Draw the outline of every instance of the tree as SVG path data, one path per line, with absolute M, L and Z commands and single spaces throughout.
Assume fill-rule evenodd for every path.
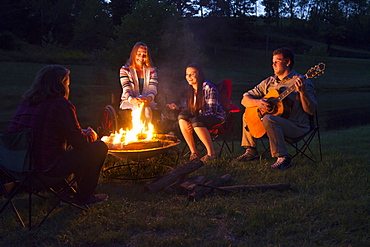
M 197 14 L 198 12 L 198 6 L 197 8 L 198 1 L 196 0 L 189 0 L 191 1 L 183 0 L 166 0 L 167 4 L 171 5 L 175 5 L 179 14 L 184 17 L 187 16 L 193 16 Z
M 365 0 L 358 0 L 356 1 L 349 1 L 351 2 L 347 8 L 350 8 L 345 11 L 347 17 L 348 35 L 349 39 L 346 44 L 358 47 L 363 47 L 369 49 L 370 45 L 368 41 L 370 40 L 370 5 L 369 1 Z M 354 3 L 357 2 L 357 4 Z
M 107 47 L 109 40 L 112 36 L 113 32 L 113 27 L 107 11 L 107 4 L 105 1 L 97 0 L 86 0 L 83 8 L 79 14 L 76 21 L 74 32 L 74 38 L 72 44 L 73 47 L 86 51 L 89 51 L 103 49 Z
M 109 5 L 109 7 L 113 24 L 114 25 L 120 25 L 124 16 L 130 12 L 135 1 L 136 0 L 110 0 Z
M 147 43 L 151 49 L 152 55 L 157 57 L 156 61 L 168 59 L 171 56 L 176 58 L 177 61 L 187 55 L 195 55 L 197 52 L 196 45 L 189 39 L 192 35 L 188 30 L 186 24 L 180 14 L 177 10 L 176 6 L 167 4 L 165 2 L 153 0 L 141 0 L 134 5 L 131 13 L 127 14 L 123 20 L 122 24 L 115 29 L 115 34 L 116 38 L 112 41 L 111 46 L 112 54 L 115 58 L 114 61 L 121 64 L 127 59 L 132 47 L 136 42 L 141 41 Z M 193 51 L 189 50 L 183 50 L 190 46 L 193 46 Z
M 262 3 L 262 4 L 265 8 L 265 16 L 264 21 L 269 25 L 274 22 L 276 22 L 277 26 L 279 23 L 280 13 L 279 11 L 281 3 L 281 0 L 263 0 Z
M 130 54 L 132 48 L 135 43 L 139 41 L 146 43 L 149 46 L 154 64 L 158 69 L 159 85 L 160 89 L 158 90 L 160 94 L 167 98 L 168 102 L 174 102 L 175 98 L 179 99 L 182 92 L 179 90 L 179 84 L 184 76 L 184 68 L 191 60 L 200 61 L 201 53 L 197 45 L 194 40 L 194 36 L 189 29 L 187 25 L 186 19 L 181 16 L 175 5 L 169 4 L 162 1 L 152 0 L 141 0 L 133 6 L 131 13 L 127 14 L 123 20 L 121 25 L 116 27 L 115 32 L 115 38 L 111 40 L 110 50 L 107 52 L 110 57 L 109 59 L 112 63 L 112 68 L 117 70 L 120 66 L 124 65 Z
M 231 15 L 234 17 L 244 17 L 257 14 L 257 3 L 256 5 L 257 0 L 234 0 L 231 4 Z
M 18 1 L 8 0 L 3 0 L 0 12 L 0 31 L 9 31 L 16 36 L 29 43 L 41 45 L 44 36 L 47 36 L 51 33 L 55 40 L 64 44 L 68 44 L 72 37 L 75 13 L 79 11 L 78 7 L 79 7 L 75 0 L 22 0 Z M 82 3 L 84 1 L 78 1 L 78 3 Z
M 231 15 L 231 1 L 227 0 L 209 0 L 207 7 L 210 11 L 208 15 L 214 17 L 230 17 Z

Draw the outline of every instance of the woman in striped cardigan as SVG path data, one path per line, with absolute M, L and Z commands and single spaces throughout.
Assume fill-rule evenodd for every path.
M 125 110 L 134 110 L 140 106 L 143 102 L 144 105 L 142 117 L 145 123 L 151 122 L 152 118 L 152 110 L 156 109 L 155 97 L 157 94 L 157 71 L 152 62 L 148 46 L 142 42 L 137 42 L 132 49 L 131 54 L 125 65 L 120 68 L 120 81 L 122 88 L 122 92 L 120 106 L 119 108 L 126 113 L 120 113 L 121 116 L 124 115 L 125 121 L 128 123 L 131 116 L 131 111 L 124 111 Z

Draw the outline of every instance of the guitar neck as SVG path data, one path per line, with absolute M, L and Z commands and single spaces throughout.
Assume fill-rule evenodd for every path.
M 277 102 L 281 102 L 284 99 L 291 93 L 295 90 L 296 87 L 294 83 L 293 85 L 288 88 L 279 95 L 276 99 Z M 308 77 L 306 73 L 303 77 L 306 79 L 308 78 Z

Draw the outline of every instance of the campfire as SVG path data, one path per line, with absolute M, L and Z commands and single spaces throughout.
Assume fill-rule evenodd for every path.
M 132 111 L 132 129 L 128 130 L 121 129 L 113 133 L 109 136 L 104 136 L 100 139 L 107 144 L 110 152 L 114 155 L 125 153 L 130 152 L 141 152 L 165 148 L 173 146 L 179 143 L 178 139 L 173 135 L 160 134 L 156 134 L 154 128 L 153 124 L 150 122 L 146 122 L 141 118 L 143 109 L 143 104 L 141 104 L 140 107 Z

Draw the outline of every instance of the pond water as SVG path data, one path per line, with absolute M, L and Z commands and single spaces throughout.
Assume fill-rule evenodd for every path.
M 350 91 L 348 92 L 332 92 L 318 93 L 317 98 L 319 105 L 319 120 L 321 128 L 327 130 L 345 128 L 354 127 L 354 126 L 370 124 L 370 101 L 368 100 L 370 96 L 370 91 L 364 91 L 360 90 L 357 92 Z
M 366 125 L 370 124 L 370 101 L 368 100 L 370 97 L 370 91 L 360 89 L 356 92 L 352 91 L 344 92 L 327 92 L 317 93 L 317 100 L 319 105 L 318 112 L 319 122 L 321 130 L 327 130 L 344 129 L 362 125 Z M 234 132 L 237 140 L 241 134 L 241 124 L 242 112 L 234 115 Z M 245 108 L 241 107 L 242 111 Z
M 317 93 L 317 98 L 319 105 L 318 113 L 321 130 L 328 130 L 348 128 L 360 125 L 365 125 L 370 124 L 370 91 L 360 89 L 356 92 L 352 91 L 346 92 L 329 92 Z M 241 135 L 241 117 L 242 113 L 239 114 L 235 114 L 234 121 L 234 129 L 236 135 Z M 6 131 L 9 122 L 0 121 L 0 131 Z

